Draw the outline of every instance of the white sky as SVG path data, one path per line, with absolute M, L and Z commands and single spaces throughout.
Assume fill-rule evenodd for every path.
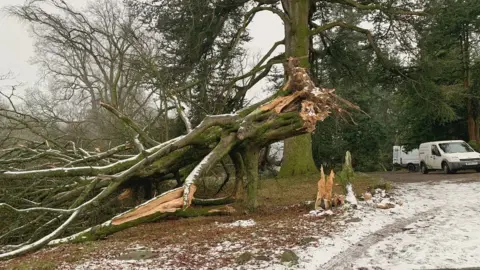
M 26 23 L 22 22 L 17 19 L 10 16 L 5 12 L 5 8 L 12 5 L 22 5 L 26 0 L 0 0 L 0 74 L 4 74 L 10 72 L 14 74 L 14 80 L 0 82 L 0 85 L 8 85 L 22 83 L 24 88 L 29 88 L 37 86 L 40 79 L 39 75 L 40 73 L 36 66 L 31 64 L 31 59 L 34 55 L 33 48 L 33 41 L 28 31 L 29 27 Z M 283 38 L 284 34 L 283 30 L 283 26 L 279 18 L 268 12 L 260 12 L 255 18 L 250 27 L 250 32 L 253 38 L 247 47 L 253 55 L 267 52 L 273 43 Z M 264 87 L 264 83 L 260 83 L 247 94 L 247 98 L 255 97 L 255 100 L 263 98 L 261 89 Z M 78 7 L 84 6 L 89 0 L 67 0 L 68 3 Z

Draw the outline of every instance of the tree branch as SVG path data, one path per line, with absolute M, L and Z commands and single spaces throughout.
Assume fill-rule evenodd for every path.
M 188 134 L 189 133 L 192 131 L 192 125 L 190 121 L 184 111 L 180 102 L 180 101 L 177 96 L 173 96 L 173 98 L 175 102 L 177 107 L 177 111 L 180 117 L 184 123 Z
M 218 162 L 225 156 L 228 154 L 235 143 L 236 133 L 231 133 L 227 136 L 222 138 L 218 144 L 194 169 L 188 176 L 185 180 L 184 187 L 184 193 L 183 198 L 184 204 L 184 208 L 188 207 L 190 202 L 188 197 L 191 197 L 190 190 L 190 186 L 193 185 L 196 180 L 206 172 L 207 172 Z
M 397 15 L 407 15 L 420 16 L 424 16 L 429 15 L 423 11 L 414 11 L 406 9 L 393 7 L 385 5 L 379 3 L 375 3 L 363 4 L 353 0 L 320 0 L 323 2 L 337 3 L 340 4 L 345 5 L 356 8 L 360 10 L 364 10 L 368 11 L 379 10 L 386 14 Z M 319 2 L 321 1 L 316 1 Z
M 393 70 L 392 65 L 385 58 L 380 49 L 376 44 L 373 38 L 373 36 L 371 32 L 367 29 L 362 28 L 354 25 L 348 24 L 342 21 L 335 21 L 337 22 L 333 22 L 323 25 L 311 30 L 310 35 L 314 35 L 319 34 L 327 30 L 331 29 L 335 27 L 340 27 L 352 30 L 353 31 L 364 34 L 366 37 L 370 45 L 373 49 L 375 53 L 378 58 L 384 65 L 385 66 L 390 69 Z M 394 71 L 397 73 L 400 71 Z
M 76 218 L 80 213 L 79 209 L 78 211 L 73 212 L 70 216 L 64 223 L 51 233 L 31 244 L 23 246 L 20 248 L 13 251 L 0 254 L 0 259 L 10 258 L 10 257 L 22 255 L 29 252 L 36 250 L 42 247 L 49 242 L 60 235 Z
M 284 12 L 277 8 L 273 7 L 257 6 L 248 12 L 245 16 L 250 16 L 261 11 L 269 11 L 277 15 L 283 21 L 285 25 L 289 25 L 291 24 L 291 20 L 290 19 Z
M 150 147 L 156 145 L 160 144 L 159 143 L 148 136 L 146 132 L 142 129 L 131 119 L 127 116 L 123 114 L 111 105 L 101 102 L 100 101 L 100 105 L 106 109 L 120 119 L 126 126 L 130 128 L 138 134 Z

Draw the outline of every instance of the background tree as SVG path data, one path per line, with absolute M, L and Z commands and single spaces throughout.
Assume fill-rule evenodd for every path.
M 132 135 L 120 123 L 117 119 L 103 115 L 99 108 L 101 102 L 110 104 L 116 109 L 143 124 L 147 124 L 156 111 L 166 113 L 172 104 L 166 105 L 158 101 L 164 94 L 161 90 L 153 88 L 146 78 L 145 70 L 138 67 L 139 57 L 137 51 L 148 37 L 144 33 L 142 25 L 128 12 L 124 6 L 112 0 L 103 0 L 88 4 L 84 12 L 76 11 L 64 1 L 34 1 L 30 4 L 10 9 L 13 14 L 31 23 L 35 40 L 36 62 L 44 72 L 48 85 L 49 93 L 41 93 L 37 89 L 31 90 L 28 100 L 31 115 L 39 114 L 62 126 L 63 130 L 70 129 L 70 139 L 85 147 L 107 147 L 109 142 L 120 143 Z M 131 38 L 131 32 L 136 32 L 136 39 Z M 49 7 L 57 12 L 52 13 Z M 148 55 L 152 58 L 157 56 Z
M 419 32 L 418 46 L 419 51 L 414 70 L 411 74 L 412 80 L 406 82 L 399 92 L 399 109 L 400 115 L 399 128 L 405 143 L 416 148 L 422 141 L 445 139 L 462 139 L 474 143 L 478 143 L 478 100 L 479 94 L 477 78 L 478 70 L 478 32 L 480 5 L 474 1 L 446 1 L 430 1 L 429 8 L 433 16 L 426 18 L 424 22 L 418 26 Z

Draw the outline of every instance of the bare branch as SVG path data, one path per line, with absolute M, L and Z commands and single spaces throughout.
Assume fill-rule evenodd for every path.
M 42 247 L 46 244 L 60 235 L 76 218 L 79 215 L 80 211 L 78 210 L 74 212 L 70 215 L 70 216 L 64 223 L 51 233 L 31 244 L 23 246 L 20 248 L 13 251 L 0 254 L 0 259 L 8 258 L 10 257 L 22 255 L 29 252 L 36 250 Z
M 218 145 L 200 162 L 188 176 L 185 181 L 184 186 L 184 194 L 183 196 L 184 208 L 189 207 L 190 190 L 190 186 L 194 184 L 195 180 L 196 180 L 203 174 L 211 169 L 215 164 L 221 160 L 228 154 L 235 143 L 236 133 L 231 133 L 226 137 L 222 138 Z
M 158 145 L 160 143 L 150 138 L 152 137 L 148 136 L 146 132 L 137 125 L 134 121 L 124 114 L 122 113 L 112 106 L 108 104 L 101 102 L 100 105 L 106 109 L 122 121 L 126 126 L 130 128 L 141 136 L 142 139 L 150 146 Z
M 71 213 L 76 209 L 59 209 L 53 208 L 39 207 L 35 207 L 24 209 L 18 209 L 11 206 L 5 203 L 0 203 L 0 208 L 2 208 L 2 207 L 15 212 L 20 213 L 26 213 L 38 211 L 45 212 L 67 213 Z

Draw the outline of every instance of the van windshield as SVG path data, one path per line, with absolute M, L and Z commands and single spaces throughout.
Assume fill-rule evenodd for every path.
M 444 153 L 459 153 L 474 152 L 474 151 L 467 143 L 463 142 L 454 142 L 452 143 L 443 143 L 439 144 L 440 148 L 442 149 Z

